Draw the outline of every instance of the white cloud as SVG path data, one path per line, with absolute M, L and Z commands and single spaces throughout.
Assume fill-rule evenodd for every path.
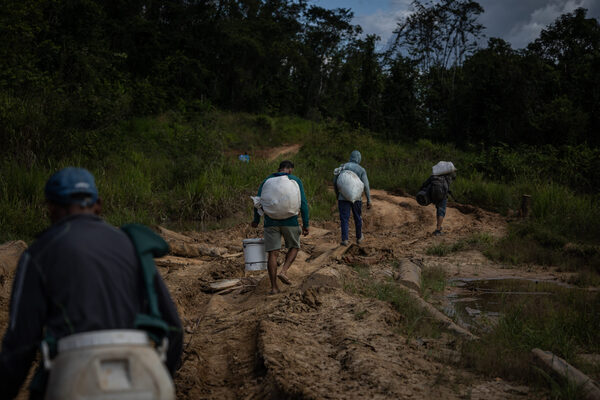
M 365 34 L 375 34 L 381 37 L 380 45 L 387 46 L 387 43 L 393 38 L 393 32 L 397 27 L 397 23 L 407 17 L 411 13 L 407 6 L 403 7 L 400 7 L 400 3 L 406 3 L 403 1 L 396 0 L 391 2 L 394 9 L 383 10 L 379 9 L 375 12 L 369 15 L 358 16 L 354 18 L 354 22 L 362 27 Z
M 528 20 L 514 25 L 509 32 L 506 38 L 512 44 L 514 48 L 521 48 L 525 47 L 539 36 L 542 30 L 555 21 L 560 15 L 571 12 L 580 7 L 589 8 L 594 0 L 559 0 L 548 4 L 543 7 L 533 10 L 530 15 Z
M 488 37 L 500 37 L 511 43 L 512 47 L 516 49 L 524 47 L 538 37 L 542 30 L 555 21 L 560 15 L 574 11 L 578 6 L 589 10 L 588 17 L 600 18 L 600 0 L 478 0 L 485 10 L 478 20 L 486 27 L 484 34 Z M 397 23 L 411 13 L 411 6 L 412 0 L 354 0 L 355 17 L 353 23 L 361 25 L 365 34 L 376 34 L 382 37 L 378 47 L 387 47 L 388 43 L 393 37 L 393 32 L 397 27 Z M 328 0 L 332 4 L 348 4 L 348 0 Z M 481 45 L 485 46 L 487 39 L 483 38 Z

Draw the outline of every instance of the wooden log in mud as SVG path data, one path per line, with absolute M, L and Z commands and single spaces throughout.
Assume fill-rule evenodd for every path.
M 550 372 L 557 375 L 561 378 L 574 383 L 583 389 L 583 395 L 585 400 L 600 400 L 600 387 L 589 377 L 571 365 L 563 359 L 550 352 L 536 348 L 531 351 L 535 357 L 537 362 L 541 367 Z
M 344 255 L 354 246 L 357 246 L 353 244 L 349 246 L 345 246 L 341 245 L 333 247 L 327 250 L 314 259 L 310 260 L 310 263 L 316 265 L 322 265 L 331 259 L 337 260 L 341 260 Z
M 156 230 L 157 230 L 160 236 L 168 242 L 177 241 L 188 243 L 194 243 L 197 241 L 193 238 L 174 231 L 165 228 L 160 226 L 156 226 Z
M 174 256 L 167 255 L 163 257 L 155 259 L 156 266 L 161 267 L 168 268 L 171 270 L 180 269 L 192 265 L 201 265 L 206 262 L 201 260 Z
M 445 326 L 445 328 L 466 338 L 470 340 L 475 340 L 480 338 L 466 329 L 458 325 L 448 317 L 429 303 L 420 297 L 420 293 L 412 289 L 408 288 L 407 292 L 411 295 L 418 305 L 427 311 L 431 316 L 433 318 Z
M 408 259 L 402 259 L 398 268 L 398 271 L 394 274 L 394 278 L 398 281 L 405 286 L 420 292 L 421 282 L 421 268 Z
M 167 229 L 157 225 L 156 229 L 169 245 L 171 250 L 171 254 L 178 256 L 191 258 L 203 256 L 220 257 L 228 253 L 228 249 L 223 247 L 213 246 L 201 243 L 197 243 L 195 239 L 190 237 Z
M 198 257 L 203 256 L 218 257 L 222 256 L 227 253 L 228 250 L 225 248 L 209 246 L 209 245 L 197 243 L 187 243 L 174 241 L 172 242 L 168 242 L 171 249 L 171 253 L 178 256 L 185 257 Z
M 241 279 L 237 278 L 233 279 L 225 279 L 217 281 L 210 283 L 207 288 L 209 290 L 207 291 L 218 292 L 233 288 L 242 284 Z
M 205 286 L 202 291 L 221 295 L 231 293 L 232 291 L 239 290 L 243 291 L 249 289 L 257 287 L 257 280 L 252 278 L 232 278 L 230 279 L 224 279 L 212 282 Z

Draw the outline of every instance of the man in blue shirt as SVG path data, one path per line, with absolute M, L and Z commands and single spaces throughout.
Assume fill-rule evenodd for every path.
M 349 224 L 350 212 L 352 212 L 355 224 L 357 243 L 360 244 L 364 237 L 362 233 L 362 201 L 360 200 L 353 202 L 346 199 L 339 190 L 337 184 L 338 175 L 335 175 L 333 183 L 334 189 L 338 200 L 338 204 L 341 226 L 341 234 L 342 238 L 341 245 L 347 246 L 349 237 Z M 359 165 L 361 161 L 361 154 L 358 150 L 354 150 L 350 156 L 349 162 L 344 164 L 342 167 L 343 170 L 349 170 L 353 172 L 360 178 L 364 185 L 364 189 L 367 199 L 367 208 L 371 209 L 371 200 L 369 182 L 366 171 L 363 167 Z
M 270 293 L 275 294 L 280 292 L 277 282 L 277 276 L 285 284 L 291 283 L 286 274 L 295 259 L 300 247 L 300 232 L 306 236 L 309 232 L 309 210 L 302 182 L 298 177 L 292 175 L 294 164 L 290 161 L 286 160 L 281 162 L 279 166 L 278 172 L 272 174 L 265 179 L 260 185 L 257 196 L 261 196 L 264 183 L 271 178 L 286 175 L 297 183 L 300 191 L 301 199 L 301 205 L 300 210 L 302 217 L 303 226 L 300 230 L 297 214 L 289 218 L 280 220 L 273 219 L 264 214 L 264 235 L 265 249 L 268 254 L 268 271 L 272 289 Z M 285 261 L 279 274 L 277 274 L 277 260 L 281 244 L 281 236 L 283 236 L 285 241 L 285 245 L 288 250 Z M 251 225 L 256 228 L 260 221 L 260 216 L 256 208 L 254 210 L 254 219 Z

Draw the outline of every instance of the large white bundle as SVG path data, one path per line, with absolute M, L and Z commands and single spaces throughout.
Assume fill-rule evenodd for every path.
M 452 162 L 446 161 L 440 161 L 439 163 L 432 167 L 432 175 L 443 175 L 455 172 L 457 170 L 455 167 Z
M 342 170 L 339 174 L 337 180 L 337 186 L 339 191 L 346 200 L 354 202 L 355 201 L 361 200 L 364 187 L 363 183 L 357 175 L 357 174 L 350 170 Z
M 298 214 L 301 206 L 301 196 L 299 186 L 296 181 L 291 179 L 286 175 L 283 175 L 267 179 L 263 185 L 260 198 L 253 197 L 255 208 L 259 206 L 270 218 L 279 220 L 289 218 Z

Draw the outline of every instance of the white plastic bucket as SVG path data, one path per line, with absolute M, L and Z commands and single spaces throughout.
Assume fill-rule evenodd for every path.
M 262 238 L 254 238 L 250 239 L 243 239 L 243 249 L 245 261 L 245 271 L 256 271 L 265 270 L 267 267 L 267 254 L 265 250 L 264 239 Z
M 175 400 L 175 390 L 172 380 L 157 351 L 151 346 L 146 333 L 138 331 L 119 330 L 80 333 L 61 339 L 58 344 L 58 354 L 51 362 L 49 379 L 45 400 L 79 400 L 83 399 L 106 400 L 130 399 L 149 400 Z

